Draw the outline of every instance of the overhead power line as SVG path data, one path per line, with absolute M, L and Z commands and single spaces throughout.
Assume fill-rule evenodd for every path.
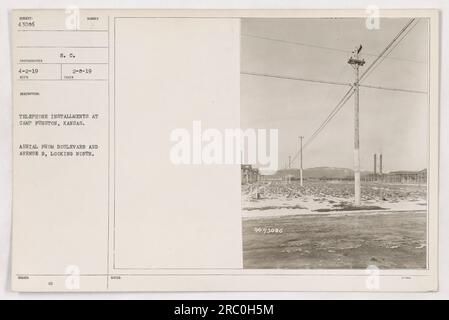
M 411 28 L 409 29 L 413 22 L 418 21 L 414 18 L 412 18 L 401 30 L 381 53 L 365 70 L 360 77 L 360 81 L 362 81 L 373 71 L 377 68 L 382 61 L 384 61 L 387 56 L 396 48 L 399 43 L 403 40 L 410 30 L 414 28 L 416 24 Z M 396 44 L 396 41 L 405 33 L 404 37 L 402 37 Z
M 331 112 L 321 124 L 308 139 L 302 148 L 302 151 L 307 148 L 307 147 L 321 132 L 327 125 L 335 116 L 352 96 L 354 92 L 354 87 L 351 87 L 346 93 L 343 97 L 333 109 Z M 297 159 L 301 152 L 301 150 L 298 150 L 296 154 L 294 156 L 292 160 L 292 163 Z
M 247 72 L 244 71 L 240 74 L 245 75 L 253 76 L 289 80 L 314 83 L 326 84 L 331 85 L 346 86 L 351 87 L 352 85 L 351 83 L 347 82 L 334 81 L 317 79 L 305 78 L 301 77 L 285 76 L 261 73 Z M 366 85 L 360 84 L 359 86 L 361 87 L 373 89 L 392 91 L 401 92 L 421 94 L 427 94 L 427 92 L 425 91 L 396 88 L 387 87 L 371 85 Z
M 342 108 L 349 99 L 350 99 L 354 92 L 355 85 L 352 85 L 351 87 L 318 128 L 314 132 L 311 136 L 299 151 L 295 155 L 292 160 L 292 164 L 296 160 L 299 154 L 315 139 Z M 407 35 L 410 30 L 409 27 L 417 20 L 413 18 L 408 22 L 382 52 L 379 57 L 372 62 L 365 71 L 360 77 L 360 81 L 368 75 L 373 70 L 384 60 L 383 56 L 389 54 L 405 37 L 400 38 L 403 34 Z M 396 43 L 398 39 L 400 39 L 398 43 Z
M 359 87 L 382 90 L 400 92 L 410 93 L 423 94 L 428 94 L 428 92 L 426 91 L 415 90 L 407 89 L 396 88 L 386 87 L 381 86 L 369 85 L 359 84 Z
M 241 74 L 246 75 L 272 78 L 290 80 L 307 82 L 316 83 L 326 84 L 335 85 L 346 86 L 351 85 L 351 84 L 343 82 L 332 81 L 315 79 L 296 77 L 283 76 L 268 74 L 263 73 L 245 72 L 241 72 Z
M 242 34 L 242 36 L 247 37 L 258 39 L 266 40 L 276 42 L 289 44 L 301 46 L 305 47 L 309 47 L 313 48 L 326 50 L 339 52 L 344 53 L 349 53 L 351 52 L 347 50 L 330 47 L 311 44 L 300 42 L 287 40 L 279 39 L 268 37 L 249 34 Z
M 413 30 L 419 21 L 418 19 L 412 18 L 400 32 L 393 40 L 384 50 L 378 58 L 366 69 L 362 75 L 361 74 L 360 81 L 361 81 L 367 77 L 379 66 L 381 62 L 385 60 L 388 56 L 399 44 L 408 34 L 411 30 Z
M 312 48 L 337 52 L 348 54 L 352 51 L 337 48 L 333 47 L 324 46 L 313 44 L 295 41 L 281 39 L 269 37 L 250 34 L 243 34 L 240 36 L 246 37 L 276 42 L 299 46 Z M 424 64 L 427 62 L 417 60 L 404 58 L 394 57 L 388 57 L 388 59 L 401 61 L 415 63 L 420 64 Z M 381 55 L 370 53 L 365 53 L 365 55 L 378 58 Z

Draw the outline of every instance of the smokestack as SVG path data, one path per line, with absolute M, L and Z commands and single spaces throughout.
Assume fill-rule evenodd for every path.
M 377 154 L 374 154 L 374 175 L 377 175 Z
M 380 173 L 382 176 L 383 172 L 383 156 L 384 155 L 380 154 L 380 159 L 379 157 L 380 165 Z

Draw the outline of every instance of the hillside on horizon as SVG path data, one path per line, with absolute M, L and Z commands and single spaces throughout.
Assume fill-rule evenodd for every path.
M 350 177 L 354 174 L 352 169 L 345 168 L 327 167 L 317 167 L 311 168 L 303 169 L 303 177 L 306 179 L 318 179 L 322 178 L 335 179 L 342 179 Z M 300 177 L 300 169 L 283 169 L 277 171 L 273 176 L 282 176 L 291 175 L 295 177 Z M 363 175 L 367 175 L 373 172 L 363 171 L 360 173 Z

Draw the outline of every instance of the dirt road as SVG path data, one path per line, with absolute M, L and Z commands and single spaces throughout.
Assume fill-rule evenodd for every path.
M 286 216 L 273 218 L 243 219 L 243 238 L 244 268 L 325 269 L 364 269 L 371 265 L 384 269 L 419 269 L 426 268 L 426 212 L 420 212 L 383 213 L 365 214 L 345 214 Z

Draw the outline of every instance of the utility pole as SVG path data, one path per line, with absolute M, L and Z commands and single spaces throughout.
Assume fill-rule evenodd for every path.
M 305 137 L 301 136 L 299 137 L 300 139 L 300 186 L 303 187 L 303 138 Z
M 361 196 L 360 173 L 360 155 L 359 132 L 359 68 L 365 64 L 364 60 L 360 58 L 360 53 L 362 49 L 362 44 L 354 50 L 352 55 L 348 62 L 355 70 L 355 74 L 354 91 L 355 93 L 354 98 L 355 102 L 354 107 L 354 168 L 355 200 L 355 206 L 361 206 Z
M 288 170 L 287 180 L 290 184 L 291 181 L 291 178 L 290 173 L 291 175 L 290 171 L 291 167 L 291 156 L 289 156 L 288 163 L 288 168 L 289 172 Z

